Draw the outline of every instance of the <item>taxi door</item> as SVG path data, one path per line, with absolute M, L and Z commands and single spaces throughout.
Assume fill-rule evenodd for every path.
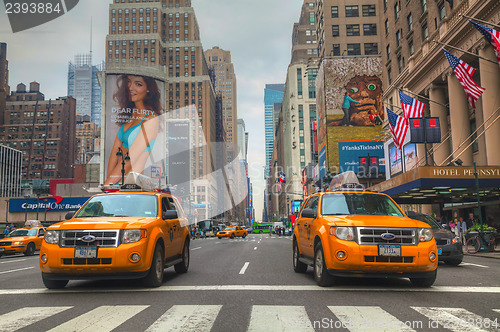
M 170 203 L 168 197 L 162 197 L 161 200 L 162 210 L 162 214 L 163 220 L 165 224 L 165 228 L 164 233 L 166 234 L 164 239 L 165 245 L 165 258 L 169 258 L 174 256 L 178 253 L 177 248 L 175 241 L 177 237 L 176 235 L 176 231 L 179 227 L 179 222 L 178 218 L 176 219 L 167 219 L 163 217 L 164 212 L 171 210 L 175 210 L 175 205 Z
M 302 242 L 301 250 L 304 255 L 312 258 L 314 257 L 313 238 L 311 233 L 312 227 L 314 220 L 313 218 L 306 218 L 302 217 L 300 218 L 299 233 L 302 229 L 301 238 L 301 244 Z M 304 207 L 304 209 L 308 208 L 313 210 L 317 212 L 319 198 L 318 196 L 314 196 L 309 199 Z
M 242 228 L 239 226 L 237 226 L 236 229 L 236 236 L 242 237 L 244 232 Z
M 41 245 L 45 235 L 45 229 L 43 228 L 39 228 L 38 230 L 37 237 L 35 241 L 35 245 L 37 251 L 38 250 L 41 248 Z

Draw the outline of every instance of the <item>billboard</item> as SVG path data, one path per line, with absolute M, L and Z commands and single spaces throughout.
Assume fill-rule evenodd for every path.
M 325 59 L 322 61 L 316 82 L 318 119 L 318 143 L 320 147 L 326 143 L 326 165 L 333 174 L 341 173 L 339 155 L 339 142 L 346 141 L 364 141 L 375 140 L 383 133 L 382 124 L 385 118 L 382 101 L 382 69 L 380 57 L 348 57 L 344 58 Z
M 126 177 L 129 172 L 133 171 L 151 177 L 151 166 L 158 167 L 158 172 L 163 173 L 166 152 L 165 143 L 165 126 L 162 118 L 165 102 L 165 89 L 164 82 L 148 76 L 143 76 L 120 74 L 107 74 L 106 79 L 106 92 L 104 118 L 105 123 L 103 136 L 104 142 L 104 185 L 122 183 L 122 167 L 124 167 Z M 125 160 L 127 154 L 130 160 Z
M 358 174 L 359 157 L 379 157 L 379 173 L 385 173 L 384 150 L 383 142 L 379 141 L 339 141 L 338 145 L 339 157 L 339 167 L 340 173 L 348 171 L 353 171 Z
M 407 144 L 404 148 L 404 164 L 405 172 L 406 172 L 416 167 L 418 163 L 418 158 L 416 144 Z
M 402 173 L 403 169 L 402 164 L 402 157 L 401 150 L 397 149 L 393 142 L 389 146 L 389 150 L 390 176 L 392 177 L 398 174 Z
M 167 159 L 168 183 L 175 185 L 174 193 L 183 199 L 188 197 L 190 194 L 190 183 L 191 167 L 190 120 L 181 120 L 169 119 L 167 123 L 167 131 L 168 153 Z
M 30 198 L 26 199 L 22 198 L 17 199 L 13 198 L 9 200 L 9 212 L 33 212 L 37 211 L 41 212 L 48 211 L 75 211 L 79 209 L 90 197 L 72 197 L 50 196 L 51 197 Z

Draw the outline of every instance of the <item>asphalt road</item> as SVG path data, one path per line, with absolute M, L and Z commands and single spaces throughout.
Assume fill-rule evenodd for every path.
M 189 273 L 177 275 L 172 268 L 166 270 L 163 286 L 155 289 L 146 289 L 136 280 L 102 281 L 71 281 L 65 289 L 56 291 L 44 289 L 38 266 L 38 256 L 3 256 L 0 262 L 0 331 L 227 331 L 324 331 L 333 329 L 344 331 L 386 330 L 391 331 L 500 331 L 500 260 L 466 255 L 463 263 L 457 267 L 440 264 L 436 282 L 432 288 L 426 289 L 413 288 L 407 279 L 343 279 L 335 286 L 328 288 L 316 287 L 311 268 L 304 274 L 293 273 L 291 261 L 291 237 L 271 237 L 267 235 L 251 235 L 245 239 L 199 239 L 191 242 L 191 260 Z

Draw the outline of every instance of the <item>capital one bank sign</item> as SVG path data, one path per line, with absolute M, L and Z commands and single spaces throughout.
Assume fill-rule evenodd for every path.
M 50 197 L 31 198 L 25 199 L 21 198 L 9 200 L 9 212 L 25 212 L 48 211 L 75 211 L 79 209 L 90 197 L 72 197 L 66 198 L 59 196 L 48 196 Z

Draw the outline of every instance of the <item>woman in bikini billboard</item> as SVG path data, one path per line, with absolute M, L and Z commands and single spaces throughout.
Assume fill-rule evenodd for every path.
M 122 157 L 116 155 L 120 149 L 124 157 L 128 154 L 130 161 L 125 163 L 125 176 L 132 171 L 150 176 L 145 170 L 147 164 L 155 165 L 154 159 L 164 159 L 165 154 L 161 152 L 161 145 L 157 141 L 162 138 L 160 116 L 163 112 L 161 91 L 159 85 L 163 86 L 162 82 L 157 81 L 153 78 L 145 76 L 127 75 L 108 75 L 107 86 L 107 91 L 113 91 L 111 100 L 106 101 L 108 105 L 113 105 L 106 114 L 106 149 L 107 161 L 104 185 L 121 183 Z M 160 152 L 158 158 L 154 158 L 153 149 Z

